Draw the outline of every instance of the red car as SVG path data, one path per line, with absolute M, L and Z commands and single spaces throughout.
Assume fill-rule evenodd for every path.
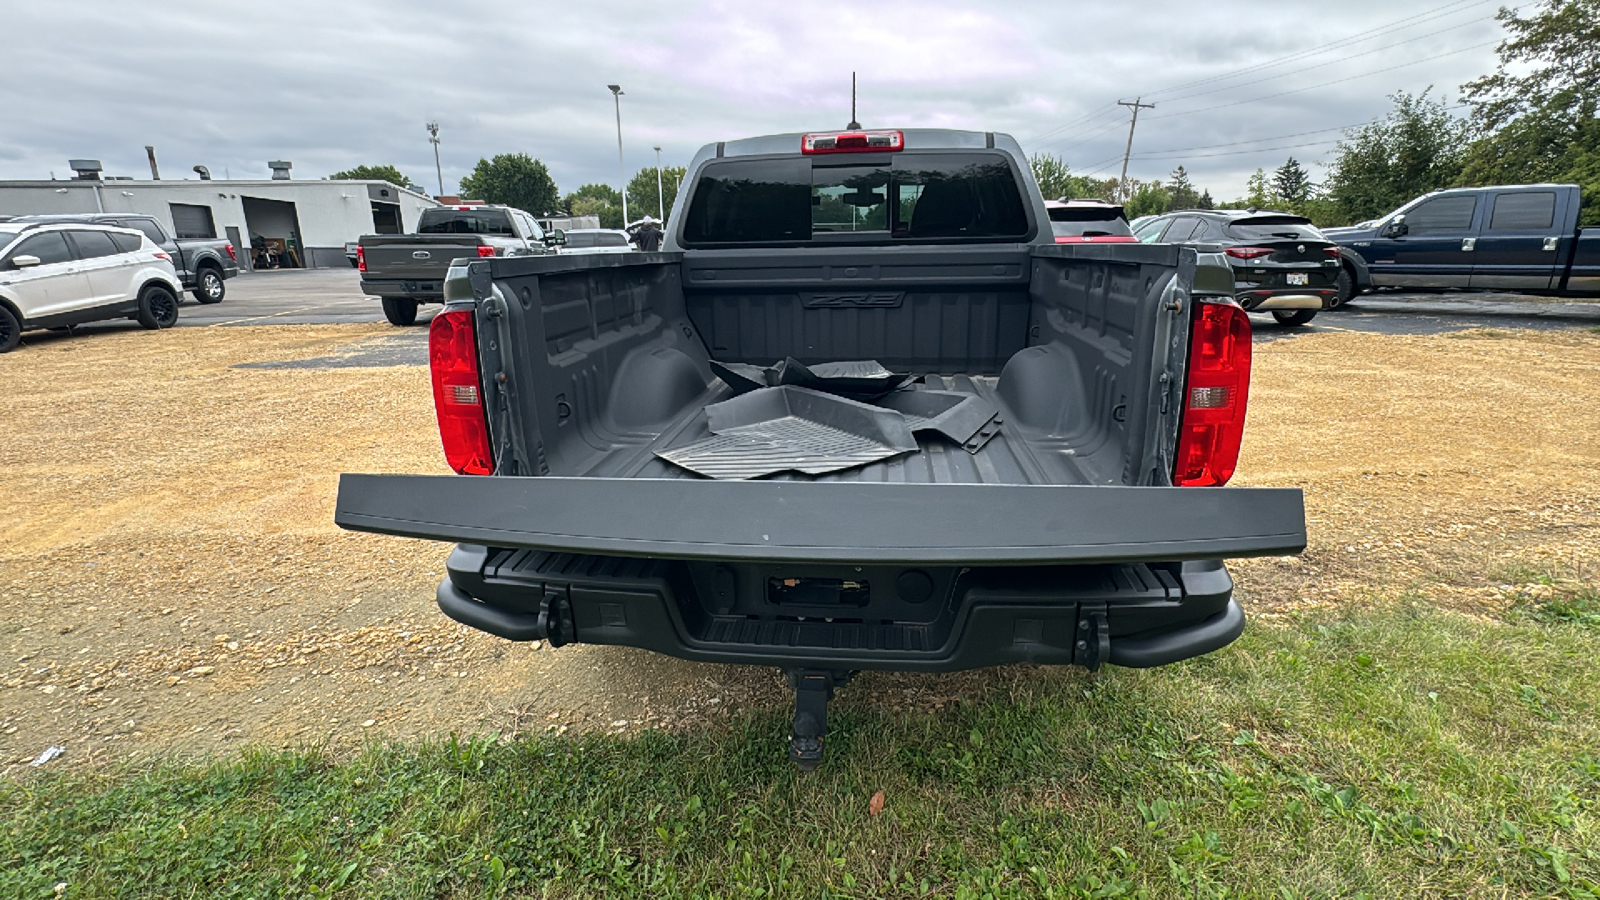
M 1098 200 L 1068 200 L 1064 199 L 1044 202 L 1051 220 L 1056 243 L 1137 243 L 1121 206 Z

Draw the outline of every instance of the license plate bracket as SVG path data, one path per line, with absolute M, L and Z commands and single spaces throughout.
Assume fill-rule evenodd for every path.
M 1297 286 L 1309 285 L 1309 273 L 1299 272 L 1291 272 L 1286 275 L 1287 284 Z

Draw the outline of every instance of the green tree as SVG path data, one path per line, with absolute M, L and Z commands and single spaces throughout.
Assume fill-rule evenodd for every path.
M 592 183 L 584 185 L 564 198 L 560 205 L 568 214 L 576 216 L 598 216 L 602 228 L 623 228 L 622 194 L 609 184 Z
M 1184 166 L 1180 164 L 1171 174 L 1167 189 L 1169 196 L 1167 211 L 1185 210 L 1199 208 L 1200 196 L 1188 174 Z
M 462 196 L 517 208 L 536 215 L 547 215 L 559 207 L 559 191 L 545 164 L 523 153 L 497 154 L 491 159 L 480 159 L 471 173 L 460 181 L 460 191 Z
M 640 170 L 629 182 L 627 192 L 630 213 L 636 219 L 648 214 L 664 220 L 671 211 L 679 188 L 686 174 L 686 167 L 665 167 L 661 168 L 660 194 L 658 198 L 657 169 L 652 166 Z
M 328 177 L 333 180 L 371 180 L 386 181 L 397 186 L 426 194 L 426 189 L 403 174 L 394 165 L 359 165 L 352 168 L 334 173 Z
M 1428 89 L 1415 96 L 1402 91 L 1391 96 L 1394 106 L 1384 119 L 1348 131 L 1337 145 L 1324 188 L 1344 223 L 1377 217 L 1424 193 L 1452 185 L 1462 171 L 1465 124 L 1449 114 L 1443 101 L 1430 98 Z
M 1196 203 L 1196 208 L 1205 210 L 1216 209 L 1216 202 L 1210 193 L 1208 189 L 1202 192 Z
M 1496 48 L 1499 59 L 1496 72 L 1462 85 L 1463 98 L 1472 106 L 1471 129 L 1476 138 L 1469 147 L 1457 184 L 1470 185 L 1547 181 L 1576 182 L 1584 189 L 1583 224 L 1600 224 L 1600 80 L 1600 0 L 1545 0 L 1537 11 L 1523 19 L 1515 9 L 1502 8 L 1496 16 L 1510 36 Z
M 1158 181 L 1144 183 L 1131 180 L 1129 197 L 1124 204 L 1125 214 L 1130 220 L 1143 215 L 1158 214 L 1168 211 L 1171 204 L 1171 193 Z
M 1028 159 L 1028 167 L 1033 169 L 1033 180 L 1039 182 L 1039 191 L 1046 200 L 1058 200 L 1064 197 L 1070 200 L 1084 200 L 1094 197 L 1104 197 L 1105 187 L 1099 181 L 1073 174 L 1065 159 L 1045 153 L 1036 153 Z
M 1270 180 L 1262 168 L 1258 168 L 1247 181 L 1247 192 L 1242 201 L 1245 207 L 1254 207 L 1260 209 L 1272 208 L 1279 205 L 1278 200 L 1272 189 Z
M 1314 187 L 1310 181 L 1309 175 L 1300 163 L 1292 156 L 1287 159 L 1285 164 L 1277 169 L 1272 177 L 1273 191 L 1288 211 L 1300 213 L 1312 195 Z

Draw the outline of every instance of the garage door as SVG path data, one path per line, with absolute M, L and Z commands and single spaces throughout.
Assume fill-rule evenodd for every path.
M 216 233 L 210 206 L 171 203 L 170 206 L 176 238 L 216 238 Z

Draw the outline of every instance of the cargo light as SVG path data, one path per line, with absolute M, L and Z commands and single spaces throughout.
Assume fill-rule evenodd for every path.
M 492 246 L 480 245 L 477 249 L 477 255 L 479 258 L 492 257 L 496 255 L 496 248 Z
M 1230 301 L 1194 303 L 1187 376 L 1174 471 L 1174 484 L 1181 486 L 1220 486 L 1226 484 L 1236 469 L 1246 412 L 1251 360 L 1251 331 L 1246 311 Z
M 801 152 L 806 155 L 851 152 L 890 152 L 902 150 L 904 145 L 902 132 L 897 130 L 878 130 L 874 131 L 853 131 L 818 133 L 809 133 L 802 136 Z
M 437 420 L 447 464 L 460 475 L 487 475 L 493 473 L 493 460 L 485 411 L 482 403 L 473 309 L 452 309 L 438 313 L 431 322 L 429 333 L 429 361 Z
M 357 249 L 357 267 L 359 272 L 366 272 L 367 270 L 364 247 L 358 246 Z
M 1255 247 L 1232 247 L 1225 250 L 1228 256 L 1239 259 L 1255 259 L 1271 255 L 1275 251 L 1271 248 Z

